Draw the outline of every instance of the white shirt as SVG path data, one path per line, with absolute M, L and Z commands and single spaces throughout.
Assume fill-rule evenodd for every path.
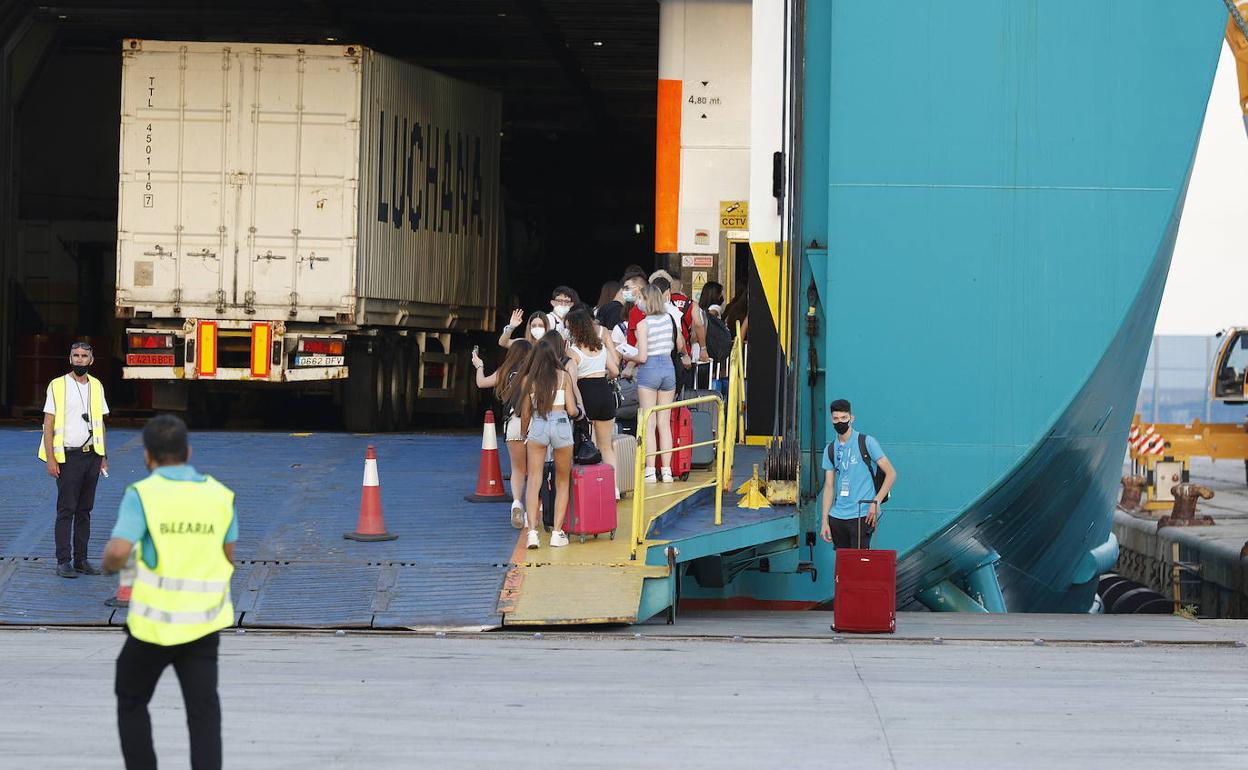
M 64 446 L 68 448 L 80 447 L 86 444 L 90 438 L 90 423 L 81 419 L 82 414 L 90 415 L 90 383 L 84 384 L 78 383 L 71 374 L 66 374 L 66 395 L 64 435 Z M 43 412 L 55 415 L 56 409 L 51 387 L 49 383 Z M 109 408 L 102 392 L 101 397 L 104 415 L 109 414 Z

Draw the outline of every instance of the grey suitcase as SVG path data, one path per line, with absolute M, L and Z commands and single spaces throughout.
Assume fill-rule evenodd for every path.
M 637 447 L 637 441 L 635 436 L 624 434 L 616 434 L 613 439 L 613 444 L 616 460 L 614 465 L 616 482 L 622 497 L 633 492 L 635 480 L 635 467 Z
M 714 402 L 706 402 L 690 406 L 693 432 L 692 440 L 694 444 L 715 439 L 718 426 L 718 404 Z M 715 464 L 716 448 L 713 444 L 708 446 L 696 447 L 692 450 L 692 465 L 696 468 L 709 468 Z M 683 395 L 686 400 L 706 396 L 720 396 L 717 390 L 687 390 Z M 703 365 L 695 368 L 699 371 L 710 371 L 710 365 Z

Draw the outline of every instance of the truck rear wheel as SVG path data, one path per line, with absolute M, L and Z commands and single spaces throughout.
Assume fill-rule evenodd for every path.
M 373 432 L 385 429 L 381 418 L 384 405 L 384 376 L 383 355 L 372 340 L 365 339 L 351 340 L 348 355 L 349 375 L 343 389 L 342 411 L 344 426 L 347 430 L 355 432 Z

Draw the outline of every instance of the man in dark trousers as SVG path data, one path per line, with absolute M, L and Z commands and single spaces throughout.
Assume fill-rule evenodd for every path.
M 870 548 L 870 540 L 878 521 L 881 503 L 886 499 L 897 478 L 897 473 L 876 439 L 852 429 L 854 418 L 849 400 L 837 399 L 830 404 L 832 424 L 837 436 L 825 449 L 822 460 L 825 478 L 822 506 L 822 538 L 838 548 Z M 865 517 L 860 514 L 860 501 L 870 500 Z M 883 473 L 883 478 L 877 489 L 875 478 L 877 466 Z
M 91 517 L 99 475 L 107 475 L 108 465 L 105 446 L 104 416 L 109 413 L 102 384 L 87 372 L 93 362 L 92 346 L 84 341 L 71 344 L 69 356 L 72 372 L 53 380 L 48 386 L 44 409 L 43 433 L 37 457 L 46 463 L 48 474 L 55 479 L 57 487 L 57 512 L 55 531 L 57 574 L 64 578 L 77 578 L 79 574 L 98 575 L 99 571 L 87 559 Z
M 107 573 L 119 571 L 135 553 L 133 584 L 127 618 L 127 637 L 117 660 L 115 682 L 121 748 L 127 769 L 157 768 L 148 705 L 163 670 L 172 663 L 181 686 L 190 736 L 191 766 L 196 770 L 215 770 L 222 765 L 221 715 L 218 694 L 218 631 L 233 624 L 234 614 L 229 591 L 234 547 L 238 532 L 232 491 L 189 465 L 190 451 L 185 423 L 175 417 L 161 414 L 148 422 L 143 431 L 145 460 L 151 475 L 127 488 L 102 562 Z

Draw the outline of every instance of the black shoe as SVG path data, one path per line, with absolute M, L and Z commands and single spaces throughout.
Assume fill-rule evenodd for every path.
M 64 562 L 57 565 L 56 573 L 59 577 L 66 578 L 77 578 L 78 574 L 73 567 L 70 562 Z
M 94 566 L 87 560 L 83 560 L 74 564 L 73 568 L 75 572 L 86 575 L 97 576 L 101 574 L 100 570 Z

